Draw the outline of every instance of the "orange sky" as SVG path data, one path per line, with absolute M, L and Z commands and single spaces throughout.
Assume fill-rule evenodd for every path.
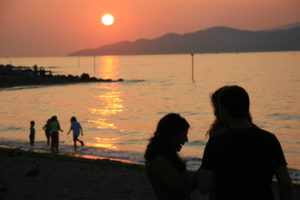
M 188 33 L 215 26 L 226 26 L 248 30 L 259 30 L 283 25 L 298 22 L 300 22 L 300 0 L 0 0 L 0 56 L 63 56 L 74 51 L 87 48 L 95 48 L 102 45 L 123 40 L 135 40 L 141 38 L 153 39 L 167 33 Z M 115 17 L 115 24 L 109 27 L 102 25 L 100 18 L 106 12 L 112 13 Z

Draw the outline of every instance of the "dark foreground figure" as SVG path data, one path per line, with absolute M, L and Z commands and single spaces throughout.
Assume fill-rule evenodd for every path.
M 162 200 L 179 200 L 190 199 L 190 194 L 195 188 L 195 180 L 193 175 L 187 172 L 185 164 L 177 154 L 188 139 L 187 135 L 189 126 L 188 122 L 178 114 L 170 113 L 162 118 L 159 122 L 156 130 L 147 147 L 145 154 L 147 175 L 156 195 L 157 199 Z
M 249 109 L 250 105 L 249 97 L 246 91 L 242 88 L 238 86 L 228 86 L 218 91 L 218 103 L 214 109 L 219 112 L 214 114 L 218 116 L 218 121 L 219 127 L 217 133 L 211 135 L 205 149 L 202 164 L 198 172 L 198 189 L 203 193 L 211 193 L 211 199 L 223 200 L 273 200 L 274 198 L 271 189 L 272 176 L 275 175 L 279 183 L 280 195 L 280 200 L 288 200 L 292 199 L 292 184 L 287 169 L 287 164 L 280 144 L 275 135 L 259 128 L 252 123 L 251 117 Z

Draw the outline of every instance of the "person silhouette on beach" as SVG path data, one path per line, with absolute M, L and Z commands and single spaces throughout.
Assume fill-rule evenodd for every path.
M 178 154 L 185 142 L 188 142 L 188 130 L 190 126 L 186 120 L 178 114 L 170 113 L 165 116 L 159 121 L 155 132 L 148 145 L 144 156 L 146 161 L 146 167 L 147 175 L 156 195 L 157 199 L 190 199 L 190 195 L 196 186 L 193 174 L 189 174 L 186 169 L 186 164 L 181 159 Z
M 221 130 L 209 137 L 204 152 L 201 166 L 198 171 L 198 188 L 201 193 L 211 193 L 211 199 L 217 199 L 248 200 L 252 199 L 259 200 L 274 199 L 271 189 L 272 178 L 274 173 L 278 181 L 280 192 L 280 199 L 292 199 L 292 183 L 287 168 L 287 164 L 280 144 L 275 135 L 259 128 L 252 123 L 252 119 L 250 113 L 250 102 L 248 94 L 242 87 L 236 86 L 227 86 L 219 89 L 216 95 L 216 104 L 213 103 L 214 109 L 219 118 L 217 122 L 222 125 L 217 130 Z
M 78 138 L 81 132 L 82 137 L 83 135 L 83 131 L 81 125 L 77 120 L 76 117 L 72 116 L 70 122 L 71 122 L 71 126 L 69 131 L 68 132 L 67 134 L 68 136 L 70 132 L 73 131 L 73 135 L 74 149 L 76 152 L 77 148 L 77 144 L 76 144 L 78 140 L 81 144 L 81 146 L 85 146 L 84 145 L 83 141 L 78 139 Z
M 208 131 L 207 130 L 207 135 L 210 137 L 212 137 L 217 134 L 224 132 L 226 129 L 226 125 L 222 118 L 220 114 L 220 103 L 218 99 L 218 97 L 221 91 L 225 89 L 230 86 L 223 86 L 215 91 L 211 96 L 211 103 L 213 110 L 213 111 L 215 118 Z M 254 126 L 256 125 L 252 123 L 252 118 L 250 112 L 248 112 L 246 117 L 249 122 Z
M 35 127 L 35 122 L 34 121 L 30 121 L 30 132 L 29 136 L 30 144 L 32 147 L 34 145 L 35 135 L 35 130 L 34 125 Z
M 59 141 L 59 131 L 63 132 L 63 131 L 60 126 L 58 119 L 57 121 L 57 116 L 52 116 L 50 123 L 50 127 L 51 143 L 51 152 L 56 153 L 58 153 Z
M 47 144 L 49 147 L 50 143 L 50 125 L 51 119 L 48 119 L 46 123 L 43 127 L 44 132 L 45 130 L 45 135 L 47 140 Z

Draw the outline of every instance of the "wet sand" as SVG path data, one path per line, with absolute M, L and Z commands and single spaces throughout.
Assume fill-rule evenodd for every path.
M 142 165 L 131 164 L 108 160 L 98 160 L 70 157 L 68 156 L 37 152 L 29 152 L 16 149 L 10 149 L 0 148 L 0 200 L 7 200 L 29 199 L 34 200 L 40 199 L 47 200 L 57 199 L 72 200 L 80 199 L 81 200 L 112 200 L 116 199 L 129 200 L 136 200 L 140 199 L 147 200 L 154 200 L 155 196 L 146 176 L 144 166 Z M 197 192 L 192 194 L 192 199 L 196 200 L 209 199 Z M 294 199 L 300 199 L 300 185 L 294 187 L 296 195 Z M 277 193 L 276 185 L 273 187 Z

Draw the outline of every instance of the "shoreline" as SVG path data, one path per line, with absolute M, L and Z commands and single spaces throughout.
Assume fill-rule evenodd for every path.
M 1 159 L 0 172 L 0 199 L 6 200 L 13 199 L 50 199 L 99 199 L 138 199 L 151 200 L 156 198 L 146 175 L 144 165 L 140 165 L 131 163 L 126 163 L 108 159 L 98 159 L 68 156 L 64 154 L 53 154 L 44 152 L 26 151 L 18 149 L 0 147 L 0 155 Z M 192 193 L 192 200 L 207 200 L 209 195 L 202 195 L 198 192 Z M 300 198 L 300 184 L 294 184 L 294 199 Z M 278 187 L 277 183 L 273 183 L 272 188 L 276 197 L 278 195 Z
M 135 165 L 144 166 L 144 164 L 142 163 L 136 162 L 129 160 L 118 158 L 113 158 L 100 156 L 88 155 L 84 155 L 76 153 L 66 153 L 62 152 L 56 153 L 55 154 L 51 152 L 48 150 L 36 149 L 32 149 L 20 147 L 14 147 L 6 145 L 1 145 L 0 143 L 0 152 L 2 149 L 7 150 L 18 150 L 24 152 L 39 153 L 47 155 L 49 154 L 52 155 L 64 156 L 68 158 L 70 157 L 74 158 L 78 158 L 90 160 L 105 160 L 110 161 L 123 163 L 127 164 L 131 164 Z

